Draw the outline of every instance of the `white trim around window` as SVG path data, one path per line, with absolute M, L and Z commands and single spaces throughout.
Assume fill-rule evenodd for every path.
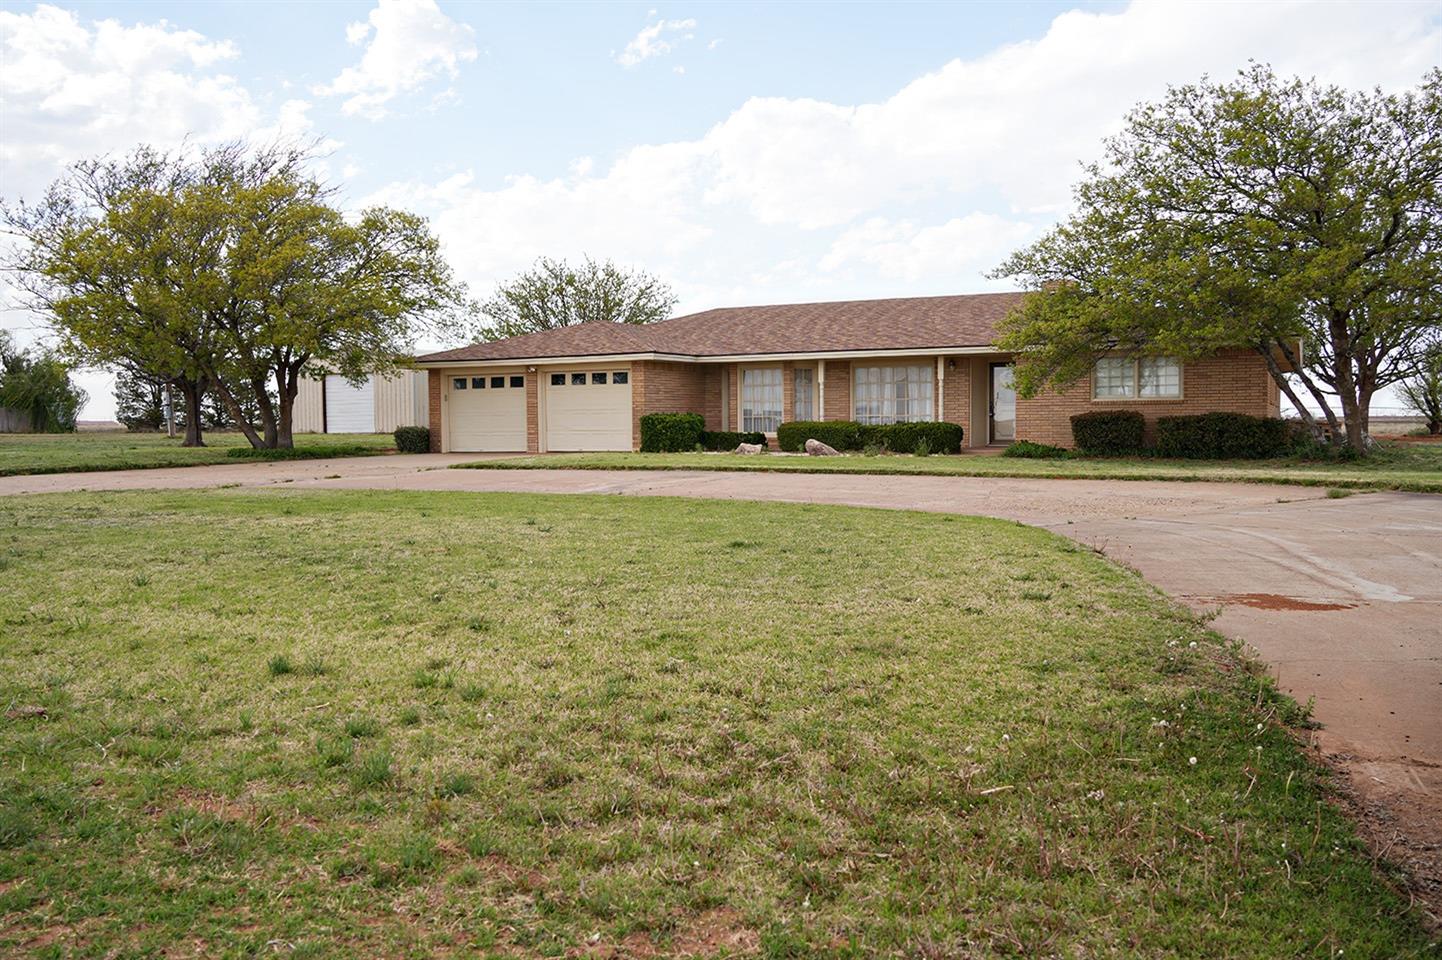
M 1183 395 L 1182 364 L 1176 359 L 1164 357 L 1103 357 L 1096 362 L 1092 377 L 1092 399 L 1097 401 L 1168 400 L 1181 399 Z

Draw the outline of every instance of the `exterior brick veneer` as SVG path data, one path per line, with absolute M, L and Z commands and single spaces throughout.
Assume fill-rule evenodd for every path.
M 428 374 L 429 440 L 429 451 L 438 454 L 442 449 L 442 431 L 445 427 L 442 418 L 442 394 L 446 372 L 433 369 Z
M 1120 401 L 1092 399 L 1092 378 L 1087 377 L 1061 392 L 1047 391 L 1031 399 L 1017 399 L 1017 438 L 1064 447 L 1074 446 L 1069 419 L 1074 414 L 1098 410 L 1137 410 L 1146 418 L 1146 439 L 1150 444 L 1155 438 L 1155 427 L 1158 417 L 1197 414 L 1217 411 L 1276 417 L 1280 412 L 1280 390 L 1268 373 L 1263 358 L 1250 350 L 1230 350 L 1182 366 L 1182 398 Z

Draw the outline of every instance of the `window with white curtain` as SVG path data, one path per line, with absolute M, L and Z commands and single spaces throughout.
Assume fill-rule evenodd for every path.
M 909 366 L 855 367 L 853 379 L 853 419 L 861 423 L 884 424 L 903 422 L 928 422 L 934 419 L 934 369 L 930 364 Z
M 782 387 L 782 370 L 778 367 L 743 368 L 741 386 L 742 430 L 748 432 L 775 433 L 782 420 L 783 412 Z
M 809 368 L 794 368 L 793 373 L 793 420 L 798 421 L 815 421 L 815 403 L 814 399 L 815 387 L 814 383 L 815 373 L 814 369 Z
M 1093 376 L 1093 399 L 1176 398 L 1181 397 L 1181 365 L 1176 359 L 1161 357 L 1145 357 L 1138 359 L 1114 357 L 1108 357 L 1097 360 Z

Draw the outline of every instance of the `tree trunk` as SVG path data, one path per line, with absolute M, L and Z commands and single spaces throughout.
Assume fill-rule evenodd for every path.
M 255 449 L 262 449 L 265 445 L 253 426 L 245 416 L 234 396 L 222 378 L 216 377 L 213 381 L 225 407 L 229 411 L 237 426 Z
M 1328 441 L 1321 425 L 1301 401 L 1289 382 L 1272 352 L 1272 344 L 1266 342 L 1253 348 L 1262 356 L 1269 372 L 1281 391 L 1293 405 L 1316 443 L 1324 444 Z M 1334 443 L 1337 433 L 1337 425 L 1334 414 L 1323 401 L 1321 405 L 1333 432 Z M 1287 345 L 1279 342 L 1278 345 L 1294 369 L 1298 366 L 1296 357 Z M 1315 399 L 1317 392 L 1308 381 L 1308 385 Z
M 183 447 L 204 447 L 202 433 L 202 406 L 204 387 L 200 380 L 181 378 L 176 382 L 181 392 L 186 412 L 185 437 L 183 443 Z
M 278 396 L 278 443 L 285 449 L 293 448 L 293 414 L 294 402 L 298 392 L 299 371 L 288 365 L 277 370 Z

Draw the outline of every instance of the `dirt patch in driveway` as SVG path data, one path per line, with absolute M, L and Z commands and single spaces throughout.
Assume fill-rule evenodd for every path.
M 1271 593 L 1245 593 L 1224 595 L 1214 599 L 1218 602 L 1240 604 L 1258 609 L 1282 611 L 1330 611 L 1352 609 L 1360 604 L 1350 602 L 1310 601 Z

